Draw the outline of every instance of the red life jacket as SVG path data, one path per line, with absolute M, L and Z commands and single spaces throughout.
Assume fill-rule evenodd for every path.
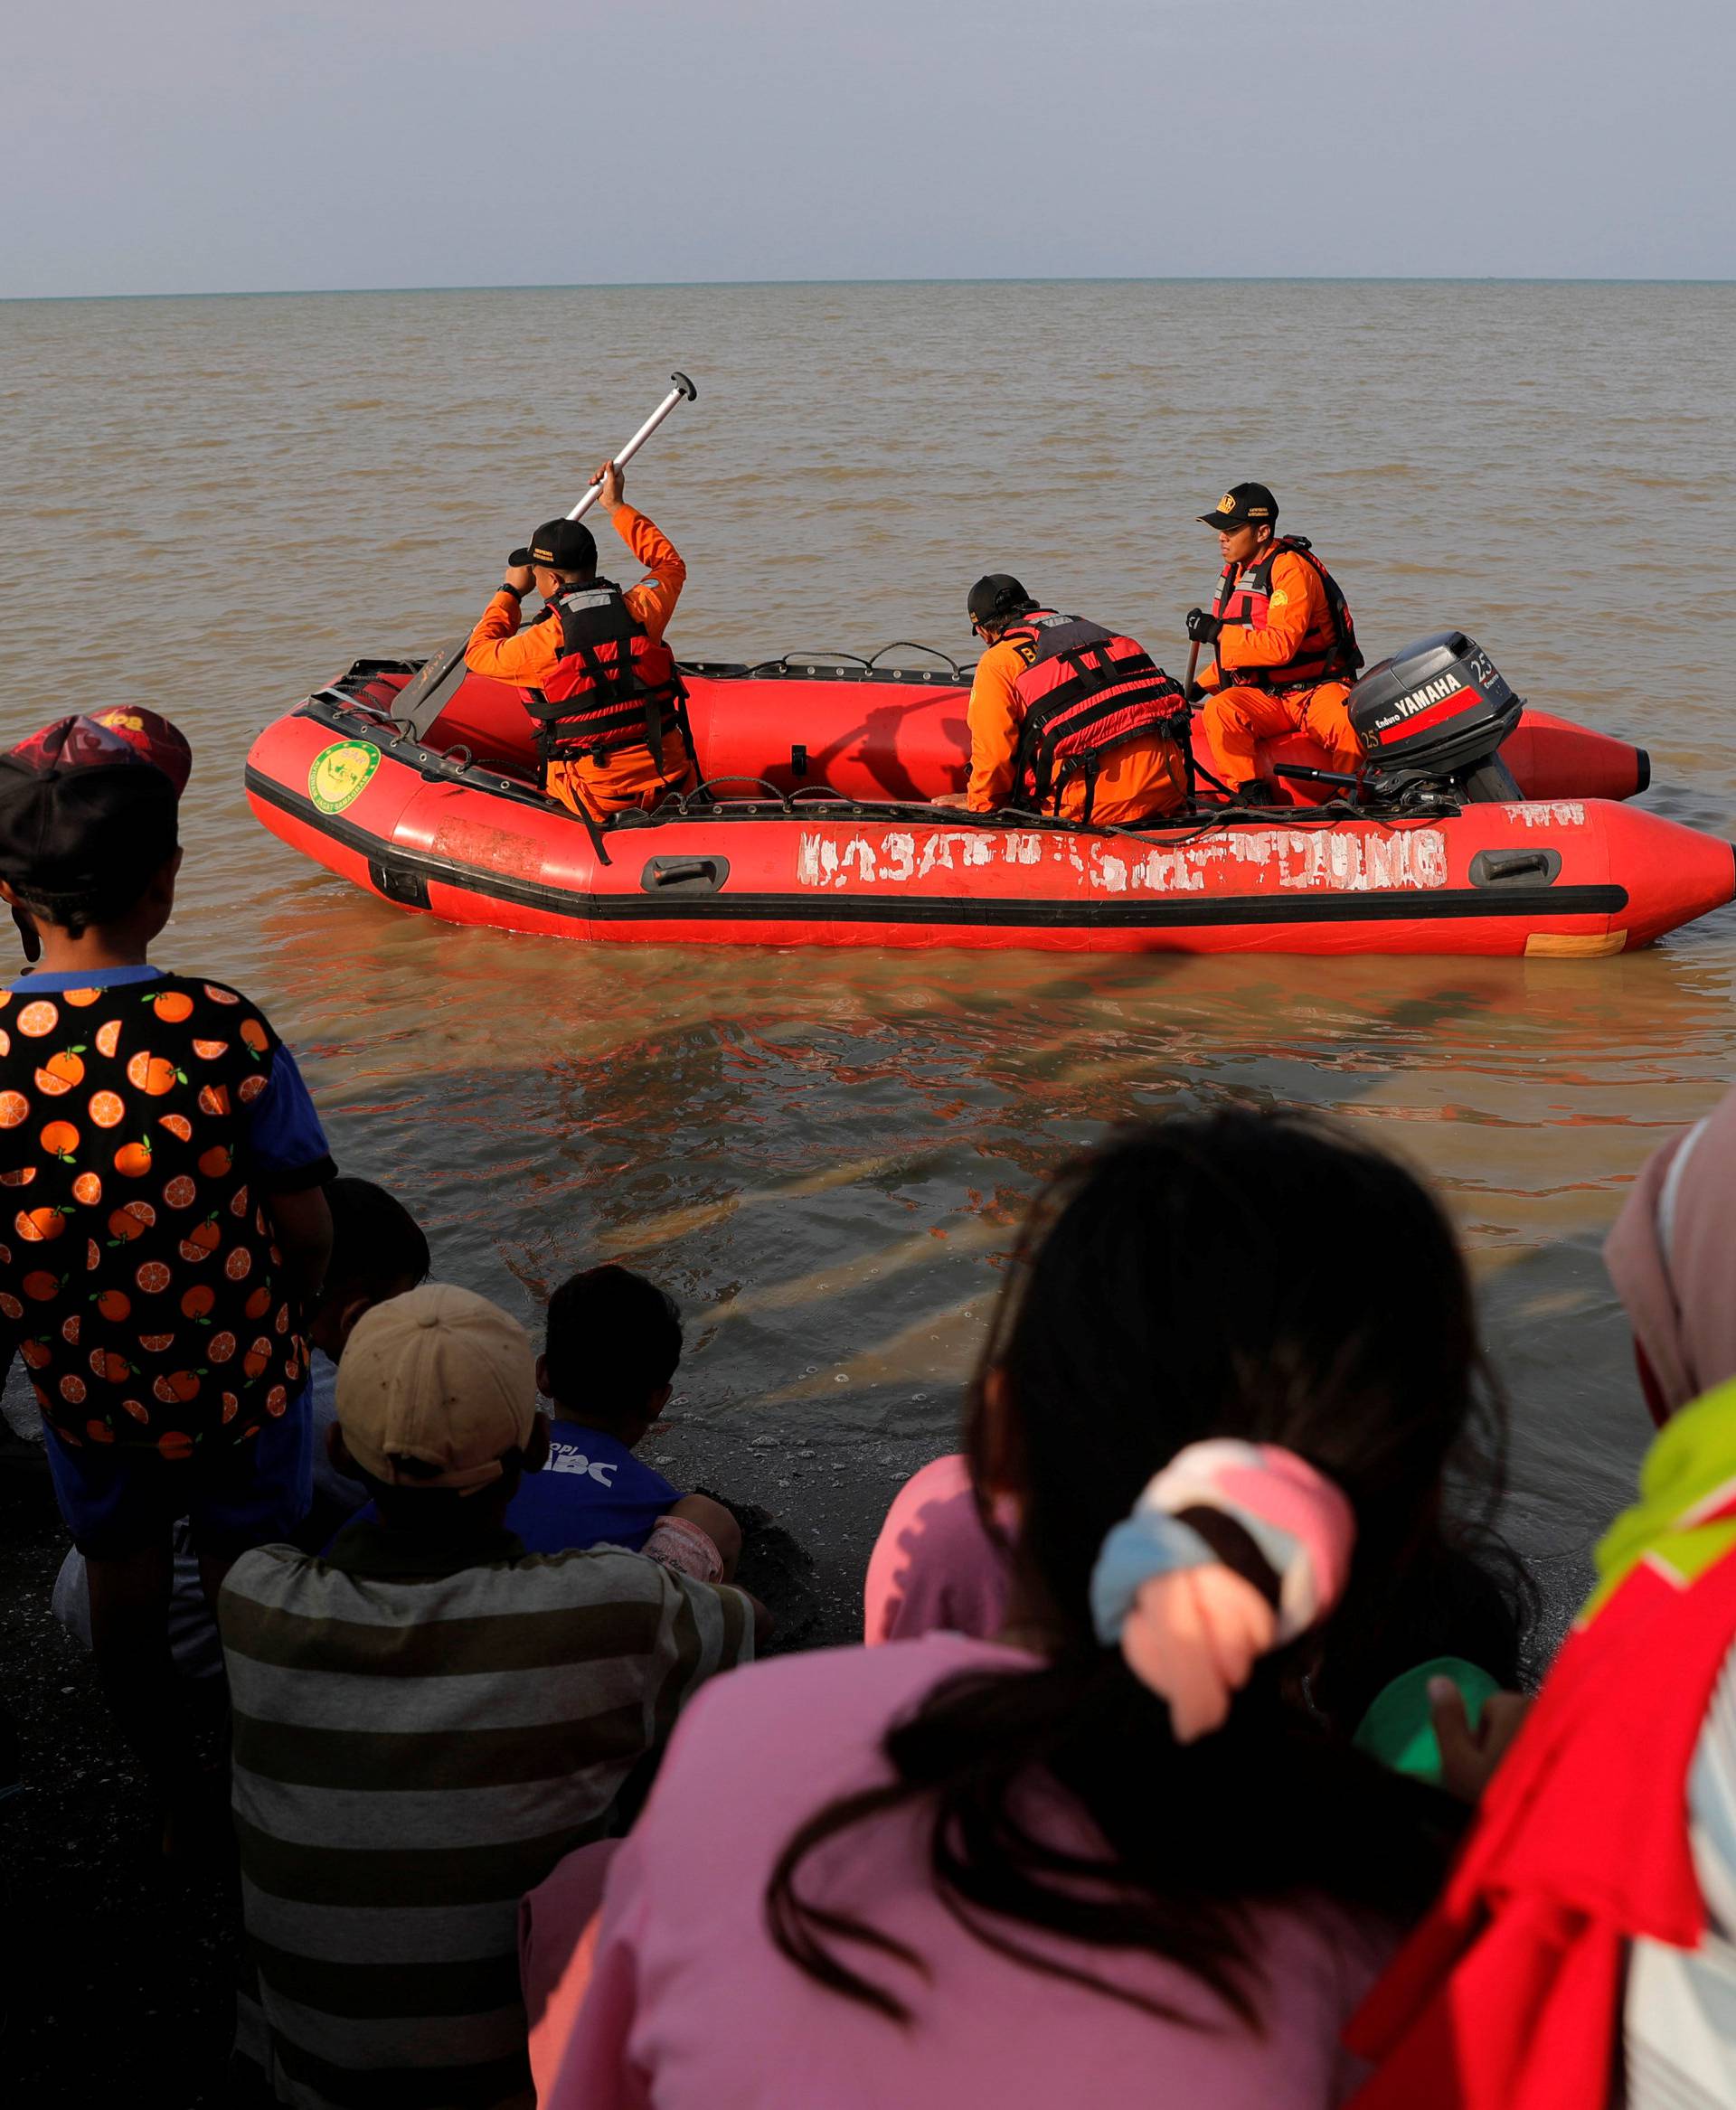
M 1288 551 L 1300 557 L 1316 575 L 1324 589 L 1327 619 L 1310 627 L 1293 658 L 1279 664 L 1223 670 L 1224 683 L 1268 691 L 1284 690 L 1354 675 L 1364 657 L 1356 641 L 1352 616 L 1341 589 L 1313 553 L 1306 537 L 1275 538 L 1257 564 L 1242 571 L 1227 591 L 1222 581 L 1212 612 L 1228 626 L 1246 626 L 1261 632 L 1268 626 L 1272 569 L 1278 553 Z
M 1059 815 L 1061 790 L 1077 777 L 1086 779 L 1082 820 L 1090 821 L 1098 773 L 1106 754 L 1137 740 L 1175 742 L 1187 719 L 1181 685 L 1155 664 L 1137 641 L 1077 617 L 1041 609 L 1030 611 L 1003 632 L 1027 661 L 1014 687 L 1022 708 L 1020 733 L 1014 766 L 1014 801 L 1040 813 L 1047 804 Z
M 606 767 L 613 752 L 643 742 L 660 768 L 666 721 L 680 731 L 691 760 L 693 751 L 684 708 L 685 692 L 667 645 L 653 639 L 627 608 L 619 586 L 601 578 L 564 589 L 537 619 L 559 621 L 562 635 L 557 667 L 539 690 L 524 691 L 526 705 L 538 721 L 537 747 L 542 761 L 589 761 Z

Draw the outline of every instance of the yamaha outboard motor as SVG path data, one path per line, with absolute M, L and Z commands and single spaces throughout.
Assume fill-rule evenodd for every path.
M 1461 631 L 1448 631 L 1420 641 L 1370 667 L 1353 686 L 1346 707 L 1368 757 L 1366 787 L 1377 796 L 1399 796 L 1413 787 L 1448 783 L 1467 800 L 1514 800 L 1523 796 L 1497 751 L 1517 724 L 1524 704 L 1480 648 Z

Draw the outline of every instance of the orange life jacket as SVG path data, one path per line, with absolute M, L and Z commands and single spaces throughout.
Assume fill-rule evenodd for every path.
M 615 750 L 643 742 L 660 766 L 666 720 L 679 730 L 692 758 L 693 749 L 684 705 L 686 693 L 667 645 L 653 639 L 627 606 L 619 586 L 600 578 L 561 591 L 537 619 L 559 621 L 562 633 L 557 666 L 540 690 L 524 691 L 525 702 L 538 722 L 537 749 L 542 761 L 589 761 L 605 766 Z
M 1110 750 L 1138 740 L 1174 742 L 1185 723 L 1186 709 L 1181 685 L 1155 664 L 1137 641 L 1080 617 L 1041 609 L 1029 612 L 1004 632 L 1027 662 L 1013 686 L 1023 710 L 1014 770 L 1014 801 L 1040 812 L 1048 803 L 1058 815 L 1062 789 L 1077 777 L 1086 780 L 1082 820 L 1090 823 L 1100 763 Z
M 1364 662 L 1356 640 L 1352 615 L 1340 588 L 1313 553 L 1306 537 L 1275 538 L 1257 564 L 1242 571 L 1226 591 L 1222 582 L 1212 612 L 1228 626 L 1246 626 L 1261 632 L 1268 626 L 1272 569 L 1278 554 L 1288 551 L 1299 556 L 1316 574 L 1324 590 L 1327 617 L 1311 626 L 1292 659 L 1280 664 L 1223 670 L 1224 683 L 1269 691 L 1290 689 L 1334 679 L 1351 679 Z

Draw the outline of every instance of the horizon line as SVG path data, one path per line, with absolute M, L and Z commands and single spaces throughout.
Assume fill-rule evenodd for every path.
M 0 294 L 0 306 L 126 300 L 333 297 L 448 293 L 498 293 L 576 291 L 645 291 L 781 287 L 835 288 L 851 287 L 1099 285 L 1340 285 L 1697 286 L 1714 287 L 1736 284 L 1732 278 L 1494 274 L 1150 274 L 870 277 L 837 278 L 803 278 L 573 281 L 192 289 L 184 291 Z

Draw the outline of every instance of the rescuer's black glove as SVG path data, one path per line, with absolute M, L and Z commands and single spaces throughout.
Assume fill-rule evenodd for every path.
M 1188 611 L 1185 621 L 1186 635 L 1191 641 L 1205 645 L 1215 645 L 1223 626 L 1222 619 L 1197 607 Z

